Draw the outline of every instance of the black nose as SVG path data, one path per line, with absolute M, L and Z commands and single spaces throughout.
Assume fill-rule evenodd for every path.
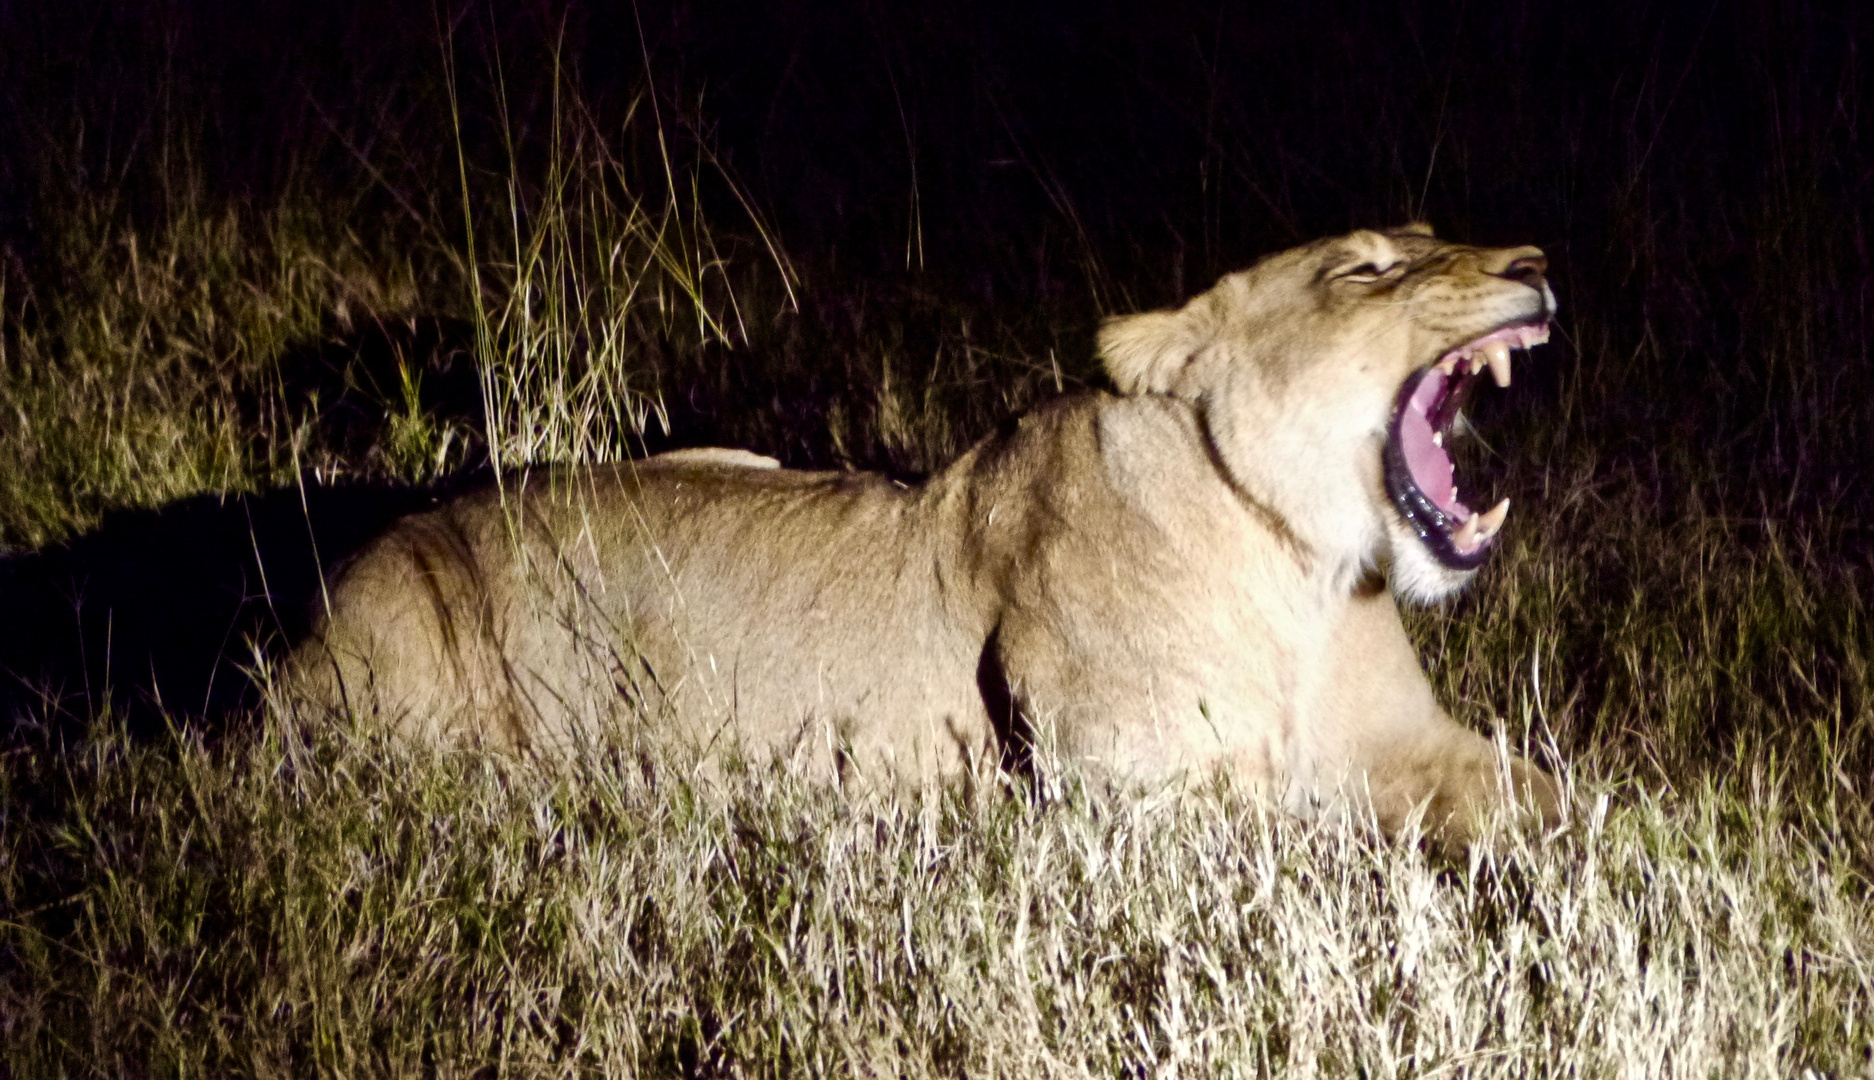
M 1526 284 L 1534 288 L 1539 288 L 1543 283 L 1547 262 L 1546 258 L 1541 256 L 1530 256 L 1517 259 L 1499 273 L 1501 277 Z

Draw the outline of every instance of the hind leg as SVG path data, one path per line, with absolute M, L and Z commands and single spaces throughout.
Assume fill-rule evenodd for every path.
M 307 706 L 370 718 L 414 743 L 439 745 L 462 741 L 515 752 L 525 745 L 505 676 L 506 664 L 494 636 L 492 608 L 475 568 L 474 551 L 441 511 L 405 519 L 359 554 L 331 586 L 329 605 L 310 637 L 298 646 L 289 664 L 289 693 Z

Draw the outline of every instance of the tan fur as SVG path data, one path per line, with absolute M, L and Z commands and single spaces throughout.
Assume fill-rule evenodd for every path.
M 1446 594 L 1469 577 L 1434 565 L 1394 514 L 1380 484 L 1380 449 L 1395 394 L 1409 373 L 1506 320 L 1553 307 L 1545 284 L 1500 275 L 1535 249 L 1485 250 L 1447 243 L 1413 228 L 1332 238 L 1263 259 L 1176 310 L 1110 319 L 1099 342 L 1121 394 L 1066 397 L 1028 414 L 919 486 L 862 474 L 795 472 L 743 451 L 688 451 L 615 466 L 543 471 L 406 519 L 353 560 L 333 586 L 330 615 L 294 660 L 300 687 L 314 702 L 379 714 L 411 738 L 561 754 L 624 717 L 672 746 L 786 759 L 812 771 L 917 783 L 996 758 L 1025 732 L 1062 756 L 1120 783 L 1202 782 L 1218 770 L 1300 813 L 1368 809 L 1391 831 L 1423 806 L 1430 826 L 1458 843 L 1515 791 L 1546 820 L 1559 810 L 1552 780 L 1450 720 L 1436 704 L 1382 577 L 1416 598 Z

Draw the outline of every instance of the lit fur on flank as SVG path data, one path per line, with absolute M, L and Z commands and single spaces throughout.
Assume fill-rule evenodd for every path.
M 545 470 L 403 520 L 346 566 L 331 589 L 329 615 L 293 660 L 298 692 L 315 704 L 379 715 L 410 739 L 557 755 L 624 717 L 676 747 L 785 759 L 827 778 L 842 774 L 914 784 L 959 773 L 1030 739 L 1119 784 L 1201 783 L 1218 771 L 1299 813 L 1369 810 L 1391 831 L 1423 805 L 1429 827 L 1461 845 L 1488 811 L 1517 802 L 1549 821 L 1558 815 L 1557 789 L 1545 774 L 1449 719 L 1435 701 L 1387 588 L 1421 600 L 1449 594 L 1469 577 L 1436 564 L 1393 511 L 1381 483 L 1380 450 L 1396 393 L 1410 373 L 1507 319 L 1553 309 L 1546 285 L 1501 275 L 1536 249 L 1487 250 L 1440 242 L 1414 227 L 1321 240 L 1230 275 L 1180 309 L 1109 319 L 1099 344 L 1120 394 L 1071 395 L 1025 415 L 923 483 L 907 486 L 876 475 L 790 471 L 742 450 L 687 451 L 614 466 Z

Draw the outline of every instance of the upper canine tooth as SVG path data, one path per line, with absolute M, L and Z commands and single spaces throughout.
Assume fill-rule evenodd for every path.
M 1510 348 L 1507 342 L 1499 340 L 1485 343 L 1480 350 L 1488 363 L 1494 380 L 1499 387 L 1509 387 L 1511 380 L 1511 371 Z

